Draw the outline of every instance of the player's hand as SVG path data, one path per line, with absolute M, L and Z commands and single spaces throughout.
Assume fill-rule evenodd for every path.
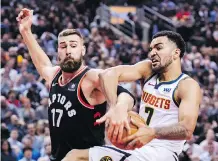
M 21 33 L 25 31 L 27 31 L 31 29 L 33 14 L 33 10 L 30 10 L 26 8 L 22 9 L 18 15 L 19 16 L 15 19 L 18 21 L 19 25 L 19 30 Z
M 119 103 L 114 107 L 110 107 L 108 111 L 104 116 L 97 120 L 96 121 L 97 123 L 101 123 L 105 122 L 105 124 L 107 132 L 107 136 L 109 140 L 113 143 L 121 143 L 123 134 L 123 130 L 125 127 L 127 131 L 130 135 L 130 129 L 128 121 L 128 112 L 123 107 L 126 105 L 124 104 Z
M 137 122 L 132 119 L 131 120 L 132 124 L 136 125 L 139 129 L 138 130 L 135 134 L 128 136 L 124 138 L 123 137 L 122 144 L 126 144 L 127 143 L 126 147 L 125 148 L 125 149 L 130 150 L 132 150 L 136 148 L 140 148 L 144 145 L 148 143 L 155 138 L 155 133 L 154 129 L 151 128 L 144 124 Z

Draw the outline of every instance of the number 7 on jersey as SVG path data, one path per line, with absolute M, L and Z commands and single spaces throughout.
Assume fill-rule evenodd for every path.
M 146 124 L 149 125 L 153 114 L 154 113 L 154 109 L 149 107 L 145 107 L 145 113 L 148 113 L 148 118 L 147 116 Z

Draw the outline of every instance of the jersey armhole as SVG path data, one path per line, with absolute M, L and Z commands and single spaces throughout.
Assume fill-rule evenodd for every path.
M 179 82 L 185 79 L 189 78 L 189 76 L 186 76 L 180 80 L 179 81 L 176 87 L 173 91 L 172 96 L 173 101 L 178 108 L 179 108 L 180 103 L 177 101 L 176 102 L 175 93 L 176 89 L 178 88 Z
M 181 104 L 177 102 L 175 98 L 175 92 L 178 87 L 178 84 L 174 90 L 173 89 L 172 98 L 174 103 L 179 109 L 179 104 Z
M 48 90 L 49 88 L 49 93 L 50 91 L 51 85 L 53 81 L 59 72 L 61 68 L 59 67 L 56 71 L 51 81 L 51 83 L 50 81 L 48 86 L 49 86 Z
M 85 107 L 89 109 L 94 109 L 94 106 L 90 105 L 88 102 L 87 100 L 87 104 L 86 102 L 83 98 L 82 100 L 81 91 L 83 92 L 81 88 L 82 81 L 84 78 L 86 74 L 84 74 L 79 82 L 77 90 L 77 96 L 80 103 Z

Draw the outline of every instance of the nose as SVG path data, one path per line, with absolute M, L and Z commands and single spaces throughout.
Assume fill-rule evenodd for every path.
M 151 58 L 155 56 L 157 54 L 155 50 L 153 48 L 149 53 L 149 57 Z
M 66 56 L 70 56 L 71 54 L 70 46 L 68 44 L 67 47 Z

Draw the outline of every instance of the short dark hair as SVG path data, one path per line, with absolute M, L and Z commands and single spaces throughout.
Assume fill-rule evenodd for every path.
M 161 31 L 157 33 L 152 37 L 152 40 L 158 37 L 166 36 L 169 40 L 175 43 L 180 50 L 181 51 L 180 53 L 180 57 L 181 59 L 184 55 L 186 49 L 186 45 L 184 40 L 180 34 L 176 32 L 172 31 Z
M 32 151 L 33 149 L 29 147 L 25 147 L 23 150 L 23 154 L 24 153 L 27 151 Z
M 58 37 L 62 37 L 72 35 L 78 35 L 83 41 L 83 37 L 79 31 L 75 29 L 65 29 L 59 33 Z

